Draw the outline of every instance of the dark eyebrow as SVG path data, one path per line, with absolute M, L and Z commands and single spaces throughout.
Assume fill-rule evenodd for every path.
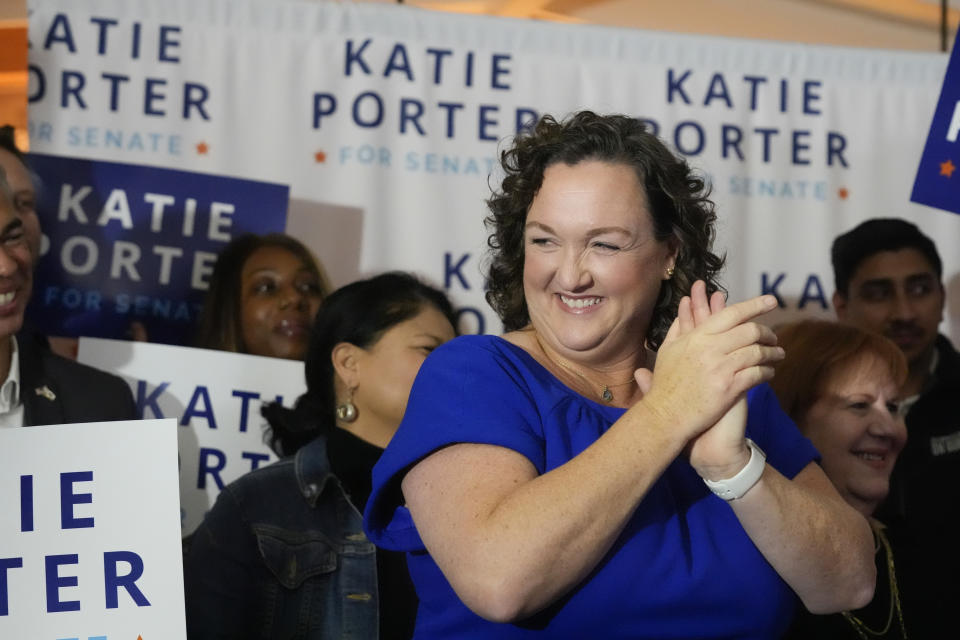
M 889 287 L 893 286 L 893 279 L 889 278 L 876 278 L 872 279 L 866 280 L 861 283 L 859 288 L 884 286 Z
M 23 223 L 22 219 L 18 216 L 14 216 L 13 220 L 3 227 L 2 231 L 0 231 L 0 235 L 6 236 L 6 235 L 23 227 Z
M 588 237 L 592 237 L 606 233 L 614 233 L 629 234 L 630 232 L 625 228 L 617 226 L 611 226 L 592 229 L 588 230 Z M 535 221 L 526 223 L 526 228 L 536 227 L 542 229 L 546 232 L 556 235 L 556 232 L 548 225 Z

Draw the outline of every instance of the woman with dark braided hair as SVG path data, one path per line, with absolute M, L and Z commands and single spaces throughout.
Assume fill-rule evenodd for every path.
M 754 320 L 776 306 L 772 295 L 726 306 L 716 278 L 723 261 L 711 252 L 715 214 L 703 182 L 636 119 L 582 112 L 560 122 L 545 116 L 501 155 L 505 178 L 491 200 L 488 300 L 504 321 L 505 336 L 463 336 L 437 349 L 419 370 L 401 427 L 374 470 L 374 487 L 365 512 L 368 536 L 381 547 L 405 551 L 420 602 L 415 638 L 774 638 L 789 624 L 797 594 L 810 610 L 837 612 L 869 601 L 875 580 L 870 529 L 862 517 L 842 500 L 816 463 L 817 452 L 780 410 L 766 382 L 783 354 L 772 331 Z
M 315 319 L 305 362 L 307 390 L 292 409 L 270 404 L 263 411 L 271 426 L 271 447 L 283 458 L 275 464 L 252 471 L 225 488 L 195 534 L 185 565 L 188 636 L 193 640 L 257 638 L 293 640 L 404 639 L 411 636 L 417 603 L 402 554 L 376 550 L 363 534 L 361 514 L 370 491 L 372 467 L 399 424 L 416 371 L 430 351 L 454 336 L 454 312 L 445 294 L 410 275 L 396 271 L 346 285 L 328 296 Z

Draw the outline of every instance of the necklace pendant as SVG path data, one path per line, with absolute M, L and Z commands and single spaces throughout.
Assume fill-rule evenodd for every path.
M 601 392 L 601 399 L 605 402 L 611 402 L 613 399 L 613 394 L 609 389 L 607 385 L 604 385 Z

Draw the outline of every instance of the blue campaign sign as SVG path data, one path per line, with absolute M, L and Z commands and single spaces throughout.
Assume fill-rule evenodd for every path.
M 912 201 L 960 214 L 960 129 L 960 48 L 955 40 L 940 96 L 921 159 L 911 196 Z
M 286 226 L 289 186 L 242 179 L 142 166 L 30 153 L 29 164 L 40 180 L 37 209 L 46 240 L 35 273 L 33 296 L 27 311 L 29 324 L 49 335 L 125 338 L 133 321 L 145 325 L 150 341 L 172 344 L 189 344 L 217 254 L 234 237 L 243 233 L 283 232 Z

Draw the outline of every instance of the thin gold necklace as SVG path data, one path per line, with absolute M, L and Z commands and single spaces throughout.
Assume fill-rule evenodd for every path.
M 890 605 L 887 621 L 883 629 L 878 631 L 871 628 L 849 611 L 842 612 L 843 617 L 851 624 L 861 639 L 868 640 L 872 637 L 884 637 L 891 629 L 894 612 L 896 612 L 903 640 L 908 640 L 902 612 L 899 588 L 897 583 L 893 555 L 889 542 L 883 530 L 884 525 L 871 519 L 870 524 L 878 543 L 878 552 L 881 547 L 884 551 L 888 574 Z
M 595 388 L 596 385 L 585 375 L 572 365 L 561 359 L 551 357 L 540 340 L 538 332 L 534 330 L 535 339 L 544 356 L 551 362 L 570 372 L 583 380 L 586 385 L 591 388 Z M 613 392 L 609 389 L 636 382 L 632 375 L 629 379 L 618 383 L 602 384 L 599 394 L 600 399 L 607 403 L 611 403 L 614 399 Z

